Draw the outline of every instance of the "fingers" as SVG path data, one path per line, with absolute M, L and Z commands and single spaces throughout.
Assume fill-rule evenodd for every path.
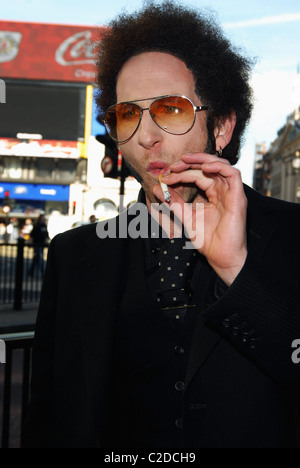
M 182 160 L 188 164 L 198 163 L 202 164 L 203 163 L 207 163 L 216 161 L 220 161 L 224 163 L 225 164 L 230 165 L 229 161 L 223 158 L 221 158 L 217 156 L 204 153 L 190 153 L 182 156 Z
M 215 162 L 221 162 L 226 165 L 231 166 L 228 160 L 223 159 L 216 156 L 210 155 L 203 153 L 192 153 L 183 155 L 181 160 L 174 164 L 170 166 L 171 171 L 176 173 L 181 172 L 190 168 L 196 169 L 200 169 L 203 164 Z
M 183 184 L 193 184 L 206 193 L 208 200 L 212 200 L 221 199 L 221 195 L 223 195 L 229 191 L 228 203 L 231 203 L 233 199 L 237 202 L 245 197 L 241 174 L 239 170 L 232 166 L 228 161 L 218 157 L 202 153 L 197 153 L 193 154 L 187 154 L 182 156 L 182 160 L 170 166 L 171 173 L 163 178 L 163 182 L 170 188 L 171 196 L 173 191 L 170 187 Z M 174 194 L 171 198 L 171 203 L 178 198 Z M 166 201 L 162 197 L 158 197 L 162 202 Z M 157 195 L 161 192 L 160 186 Z
M 203 173 L 204 172 L 212 177 L 222 177 L 228 184 L 231 189 L 238 189 L 244 193 L 242 181 L 241 172 L 233 166 L 224 164 L 219 161 L 210 163 L 204 164 L 202 166 Z
M 182 156 L 182 160 L 170 166 L 171 172 L 169 176 L 164 178 L 165 183 L 171 185 L 182 182 L 189 183 L 195 183 L 201 189 L 206 191 L 213 184 L 214 180 L 220 179 L 224 182 L 227 182 L 231 188 L 236 188 L 243 189 L 240 171 L 231 165 L 229 161 L 215 156 L 202 153 L 191 153 Z M 174 176 L 176 175 L 192 173 L 193 171 L 194 175 L 185 176 L 181 179 Z M 197 174 L 197 182 L 195 178 Z
M 204 174 L 202 170 L 195 170 L 191 169 L 183 172 L 177 173 L 172 173 L 168 176 L 163 178 L 163 181 L 169 186 L 183 183 L 184 184 L 194 184 L 198 186 L 201 190 L 205 191 L 209 189 L 214 182 L 213 178 Z

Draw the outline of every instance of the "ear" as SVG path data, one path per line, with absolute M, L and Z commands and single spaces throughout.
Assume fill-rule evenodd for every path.
M 216 150 L 219 151 L 220 149 L 224 149 L 230 142 L 236 125 L 236 115 L 234 111 L 230 116 L 225 118 L 224 120 L 220 120 L 218 124 L 215 128 L 214 132 L 216 143 Z

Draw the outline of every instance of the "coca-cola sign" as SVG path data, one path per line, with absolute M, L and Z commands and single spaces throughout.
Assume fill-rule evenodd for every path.
M 94 45 L 100 41 L 105 28 L 64 25 L 42 24 L 19 22 L 0 21 L 0 78 L 11 78 L 36 80 L 90 82 L 94 81 L 96 71 L 95 62 L 96 51 Z
M 64 66 L 77 65 L 90 64 L 94 63 L 95 54 L 94 49 L 94 45 L 91 39 L 92 35 L 91 31 L 83 31 L 73 35 L 65 40 L 58 48 L 55 55 L 56 61 L 60 64 Z

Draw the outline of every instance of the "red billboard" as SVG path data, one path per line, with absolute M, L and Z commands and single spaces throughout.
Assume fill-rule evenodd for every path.
M 105 28 L 86 26 L 62 25 L 4 21 L 0 21 L 0 78 L 5 78 L 56 81 L 81 82 L 93 82 L 95 77 L 95 50 L 94 45 L 99 39 L 99 34 L 104 33 Z

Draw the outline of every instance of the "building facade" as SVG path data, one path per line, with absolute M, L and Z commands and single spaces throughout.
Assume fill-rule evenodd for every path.
M 257 151 L 254 175 L 254 188 L 261 193 L 271 197 L 296 203 L 300 203 L 300 108 L 297 108 L 292 114 L 288 116 L 286 123 L 278 132 L 276 140 L 274 140 L 267 151 Z
M 267 159 L 266 143 L 264 142 L 256 145 L 255 160 L 254 172 L 253 183 L 253 188 L 257 191 L 263 194 L 263 195 L 270 196 L 269 188 L 270 182 L 270 162 L 268 158 Z
M 300 113 L 297 111 L 287 117 L 286 125 L 278 132 L 278 138 L 272 144 L 266 158 L 270 166 L 270 181 L 269 190 L 272 197 L 277 198 L 291 202 L 300 203 Z

